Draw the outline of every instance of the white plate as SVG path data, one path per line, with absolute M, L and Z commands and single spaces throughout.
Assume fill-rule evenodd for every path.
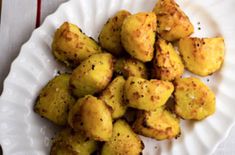
M 68 21 L 77 24 L 86 34 L 96 38 L 102 26 L 110 16 L 120 9 L 126 9 L 134 13 L 141 11 L 151 11 L 156 1 L 154 0 L 72 0 L 60 6 L 58 10 L 53 14 L 47 17 L 41 27 L 34 31 L 29 41 L 23 45 L 20 54 L 12 64 L 10 72 L 4 83 L 4 90 L 0 100 L 0 142 L 4 151 L 4 155 L 41 155 L 48 154 L 50 147 L 50 139 L 55 131 L 55 127 L 50 123 L 33 112 L 33 105 L 40 89 L 55 75 L 57 71 L 64 69 L 54 59 L 50 51 L 51 47 L 52 38 L 55 31 L 64 21 Z M 197 0 L 177 1 L 183 9 L 189 16 L 195 27 L 195 36 L 204 37 L 224 36 L 226 45 L 226 55 L 224 64 L 222 70 L 210 77 L 204 78 L 205 83 L 216 93 L 217 101 L 217 110 L 215 114 L 202 122 L 193 122 L 181 121 L 182 127 L 182 136 L 176 140 L 158 142 L 152 139 L 144 138 L 145 147 L 144 154 L 149 155 L 162 154 L 173 154 L 180 155 L 189 154 L 202 155 L 212 153 L 221 141 L 227 136 L 229 131 L 234 123 L 235 119 L 234 115 L 235 103 L 233 102 L 235 99 L 234 91 L 235 87 L 235 73 L 233 72 L 235 56 L 234 52 L 235 20 L 230 17 L 235 17 L 235 1 L 231 0 L 222 1 L 218 0 L 196 1 Z M 200 32 L 197 27 L 201 27 Z M 208 83 L 207 79 L 211 80 Z

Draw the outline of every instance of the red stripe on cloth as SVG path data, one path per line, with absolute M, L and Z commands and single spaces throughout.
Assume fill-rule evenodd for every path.
M 41 0 L 37 0 L 37 7 L 36 20 L 36 25 L 35 26 L 36 28 L 40 26 L 41 14 Z

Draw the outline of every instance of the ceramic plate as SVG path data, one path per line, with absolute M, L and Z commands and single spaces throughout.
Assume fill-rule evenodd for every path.
M 54 32 L 64 21 L 68 21 L 78 25 L 86 34 L 96 39 L 102 27 L 108 18 L 121 9 L 126 9 L 133 13 L 152 10 L 156 2 L 155 0 L 72 0 L 61 5 L 55 13 L 47 17 L 41 27 L 35 30 L 27 43 L 22 46 L 20 54 L 12 64 L 10 72 L 4 83 L 4 90 L 0 99 L 0 142 L 4 151 L 4 155 L 44 155 L 49 153 L 50 145 L 50 139 L 56 130 L 56 127 L 33 112 L 33 106 L 36 98 L 40 90 L 49 80 L 55 76 L 58 70 L 64 70 L 63 66 L 56 62 L 51 53 L 51 44 Z M 235 20 L 229 17 L 235 17 L 235 0 L 229 0 L 224 1 L 218 0 L 209 0 L 205 1 L 191 0 L 178 0 L 177 2 L 190 18 L 195 28 L 194 36 L 203 37 L 207 37 L 224 36 L 226 47 L 226 54 L 224 63 L 221 71 L 203 79 L 206 84 L 216 93 L 216 105 L 217 109 L 214 115 L 201 122 L 193 122 L 181 121 L 182 131 L 182 135 L 177 139 L 158 142 L 148 138 L 141 137 L 144 141 L 145 145 L 144 154 L 147 155 L 165 154 L 186 155 L 186 154 L 199 155 L 211 154 L 222 141 L 224 140 L 235 121 L 234 113 L 235 105 L 235 97 L 234 93 L 235 87 L 235 73 L 232 71 L 235 66 L 235 46 L 234 42 L 235 30 Z

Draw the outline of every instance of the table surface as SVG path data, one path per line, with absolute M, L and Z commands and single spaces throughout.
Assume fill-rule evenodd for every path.
M 0 24 L 0 95 L 3 88 L 3 82 L 9 71 L 10 70 L 10 66 L 12 62 L 16 57 L 19 54 L 20 48 L 24 42 L 26 42 L 29 38 L 36 25 L 37 9 L 38 3 L 40 0 L 0 0 L 0 2 L 2 1 L 2 9 L 0 9 L 1 13 Z M 233 127 L 229 135 L 223 143 L 218 146 L 214 155 L 231 155 L 235 154 L 235 127 Z M 41 0 L 41 3 L 40 23 L 43 22 L 44 18 L 48 15 L 54 12 L 60 4 L 68 0 Z M 0 5 L 1 7 L 1 2 Z

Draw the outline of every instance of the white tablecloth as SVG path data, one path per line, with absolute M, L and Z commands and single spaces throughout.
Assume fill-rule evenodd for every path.
M 0 27 L 0 92 L 1 94 L 3 81 L 7 75 L 9 71 L 11 62 L 13 61 L 18 54 L 20 50 L 21 45 L 28 40 L 32 32 L 35 28 L 37 4 L 37 0 L 3 0 L 2 5 L 2 11 Z M 235 128 L 234 126 L 229 135 L 223 143 L 218 146 L 214 155 L 235 155 Z M 54 12 L 57 7 L 63 2 L 68 0 L 41 0 L 41 23 L 47 15 Z

